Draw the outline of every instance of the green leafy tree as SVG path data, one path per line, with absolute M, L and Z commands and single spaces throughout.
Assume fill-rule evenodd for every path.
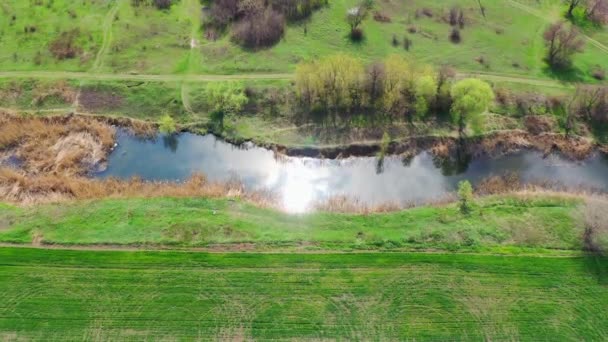
M 354 106 L 359 105 L 362 97 L 361 93 L 363 81 L 364 69 L 361 63 L 356 59 L 345 54 L 336 54 L 311 63 L 303 63 L 297 66 L 295 78 L 296 90 L 301 100 L 309 106 L 318 106 L 328 109 L 334 109 L 343 108 L 348 109 Z
M 473 208 L 473 191 L 472 186 L 470 182 L 465 180 L 466 181 L 460 181 L 458 185 L 459 208 L 462 214 L 468 215 L 472 212 Z
M 425 75 L 418 78 L 415 83 L 415 92 L 416 96 L 415 105 L 416 114 L 420 117 L 423 116 L 429 112 L 429 107 L 431 103 L 435 98 L 437 93 L 437 83 L 434 77 L 430 75 Z
M 166 114 L 160 119 L 159 125 L 159 129 L 161 133 L 168 134 L 172 134 L 176 132 L 176 124 L 174 120 L 170 115 Z
M 247 103 L 248 99 L 244 92 L 244 88 L 242 84 L 237 82 L 211 82 L 206 87 L 204 91 L 205 98 L 211 109 L 211 116 L 218 126 L 219 129 L 223 129 L 225 116 L 229 114 L 237 113 L 242 110 L 243 106 Z
M 485 112 L 493 101 L 495 96 L 489 84 L 478 79 L 464 79 L 454 84 L 451 89 L 451 96 L 453 101 L 451 111 L 454 121 L 458 124 L 460 136 L 464 134 L 467 124 L 472 123 L 474 130 L 479 130 L 481 126 L 482 120 L 481 114 Z

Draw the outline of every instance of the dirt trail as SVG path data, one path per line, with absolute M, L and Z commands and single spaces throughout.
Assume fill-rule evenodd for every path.
M 117 0 L 104 19 L 103 26 L 102 25 L 103 33 L 103 39 L 102 44 L 98 52 L 95 60 L 92 67 L 92 70 L 98 70 L 102 65 L 103 58 L 106 54 L 108 50 L 111 43 L 112 37 L 112 25 L 117 13 L 122 0 Z
M 182 75 L 178 74 L 159 74 L 155 75 L 151 74 L 131 74 L 127 73 L 119 74 L 83 72 L 59 71 L 0 71 L 0 78 L 30 78 L 53 79 L 99 80 L 151 81 L 162 82 L 177 82 L 181 81 L 196 82 L 204 82 L 234 80 L 289 80 L 293 78 L 293 74 L 289 73 L 274 73 L 252 74 L 219 75 L 199 74 Z
M 295 74 L 289 73 L 261 73 L 225 75 L 195 74 L 187 74 L 183 75 L 177 74 L 116 74 L 84 72 L 56 71 L 0 71 L 0 78 L 31 78 L 54 79 L 98 80 L 135 81 L 158 82 L 205 82 L 239 80 L 292 80 Z M 513 75 L 498 73 L 481 72 L 471 71 L 464 71 L 457 74 L 458 77 L 476 77 L 491 81 L 517 83 L 559 88 L 570 88 L 570 85 L 555 80 L 524 77 L 517 75 Z

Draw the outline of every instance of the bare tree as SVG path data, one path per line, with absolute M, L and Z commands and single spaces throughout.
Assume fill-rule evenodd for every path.
M 365 8 L 362 6 L 358 6 L 352 8 L 347 11 L 347 21 L 350 26 L 351 32 L 355 31 L 359 26 L 365 18 L 367 12 Z
M 371 105 L 374 105 L 377 99 L 382 96 L 383 91 L 383 87 L 385 76 L 385 69 L 384 64 L 380 62 L 376 62 L 371 65 L 367 68 L 365 84 L 367 92 L 369 96 L 369 101 Z
M 571 66 L 572 58 L 573 55 L 578 52 L 582 52 L 584 47 L 584 41 L 575 27 L 567 26 L 565 22 L 561 21 L 550 25 L 544 33 L 544 39 L 548 49 L 547 52 L 547 61 L 552 68 L 566 68 Z
M 577 114 L 589 121 L 604 122 L 608 121 L 608 87 L 600 85 L 599 86 L 589 85 L 578 85 L 574 95 L 574 104 Z
M 608 0 L 594 0 L 589 3 L 587 9 L 586 14 L 589 20 L 593 21 L 593 22 L 598 24 L 603 25 L 608 23 Z

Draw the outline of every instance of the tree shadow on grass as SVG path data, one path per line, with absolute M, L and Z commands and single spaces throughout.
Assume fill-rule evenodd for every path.
M 547 65 L 542 68 L 543 74 L 553 79 L 558 80 L 562 82 L 580 82 L 585 80 L 585 73 L 578 68 L 574 67 L 558 69 L 552 68 Z
M 587 253 L 583 258 L 583 264 L 585 268 L 598 282 L 599 285 L 608 286 L 608 256 L 603 255 L 596 253 Z

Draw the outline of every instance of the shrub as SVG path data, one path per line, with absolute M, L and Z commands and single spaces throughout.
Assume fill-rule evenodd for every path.
M 451 26 L 457 26 L 461 28 L 461 29 L 464 28 L 465 24 L 465 18 L 463 10 L 459 7 L 455 6 L 450 9 L 448 16 L 448 21 Z
M 473 190 L 470 182 L 465 180 L 459 182 L 458 185 L 459 209 L 463 215 L 468 215 L 472 212 L 474 203 L 473 202 Z
M 600 80 L 600 81 L 605 79 L 605 70 L 598 66 L 597 67 L 593 69 L 592 74 L 593 78 Z
M 406 51 L 409 51 L 412 45 L 412 40 L 407 37 L 404 37 L 403 42 L 403 46 Z
M 313 11 L 319 9 L 324 6 L 328 4 L 328 0 L 269 0 L 270 7 L 276 11 L 284 15 L 290 21 L 303 19 L 311 15 Z
M 588 251 L 595 253 L 604 253 L 608 247 L 608 204 L 602 200 L 596 199 L 587 200 L 584 210 L 584 221 L 585 227 L 583 235 L 583 248 Z
M 213 2 L 213 3 L 209 11 L 208 21 L 206 26 L 214 26 L 220 28 L 225 27 L 229 23 L 235 19 L 239 10 L 239 0 L 217 0 Z
M 387 23 L 391 22 L 391 18 L 387 15 L 378 11 L 376 11 L 373 16 L 374 20 L 378 22 Z
M 172 134 L 176 132 L 176 124 L 174 120 L 170 115 L 166 114 L 160 119 L 159 125 L 159 129 L 161 133 L 168 134 Z
M 453 28 L 451 31 L 449 38 L 451 42 L 456 44 L 460 43 L 462 39 L 461 38 L 460 30 L 457 28 Z
M 154 5 L 159 9 L 168 9 L 170 8 L 172 4 L 172 0 L 154 0 Z
M 80 33 L 78 29 L 74 29 L 74 30 L 62 32 L 54 41 L 50 43 L 49 50 L 54 57 L 59 60 L 68 59 L 74 58 L 82 52 L 82 49 L 76 45 L 75 41 L 79 34 Z
M 396 35 L 393 34 L 392 39 L 392 44 L 395 48 L 396 47 L 399 45 L 399 40 L 398 40 Z
M 242 46 L 255 49 L 255 48 L 268 47 L 274 45 L 283 37 L 285 22 L 283 15 L 271 9 L 267 9 L 262 14 L 249 17 L 244 19 L 236 24 L 233 30 L 233 39 Z
M 533 134 L 538 134 L 546 132 L 550 132 L 553 131 L 556 125 L 555 119 L 551 116 L 541 115 L 530 115 L 525 117 L 524 122 L 525 128 L 526 126 L 527 131 Z

